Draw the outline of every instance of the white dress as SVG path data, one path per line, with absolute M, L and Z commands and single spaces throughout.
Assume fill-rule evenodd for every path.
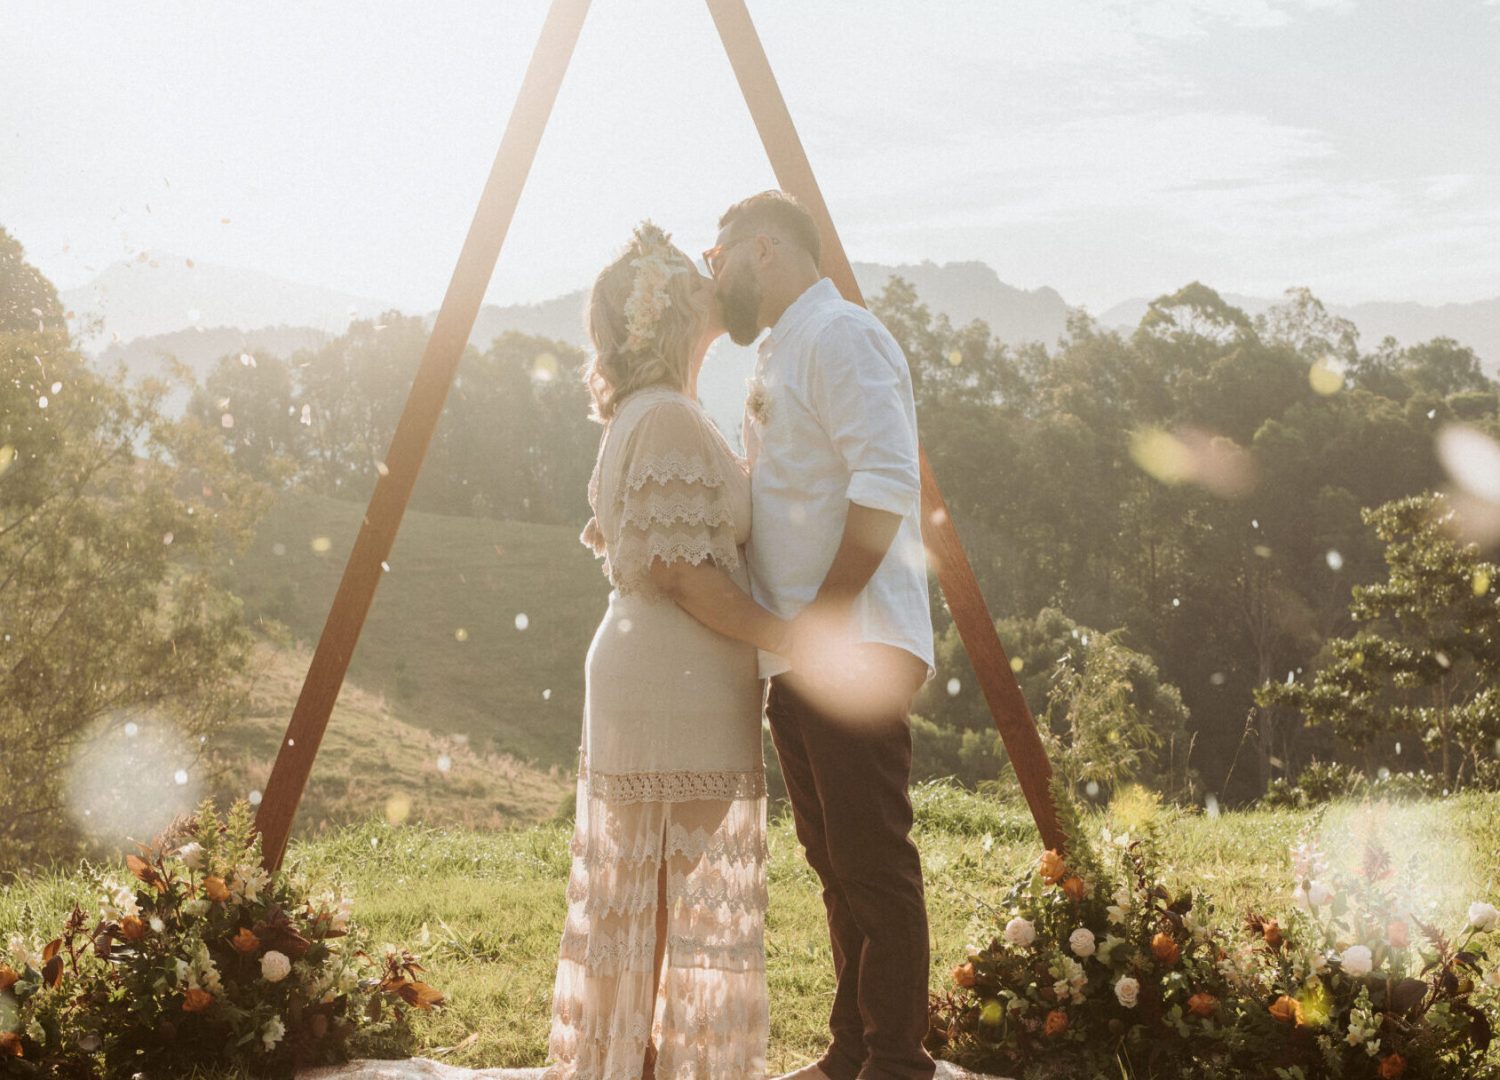
M 602 558 L 614 589 L 587 656 L 585 701 L 567 914 L 553 996 L 549 1080 L 638 1080 L 648 1039 L 656 1035 L 658 1080 L 756 1080 L 764 1075 L 768 1025 L 764 951 L 766 806 L 761 740 L 762 687 L 754 648 L 709 630 L 656 590 L 648 577 L 652 560 L 702 562 L 710 557 L 749 592 L 741 550 L 750 533 L 750 491 L 746 469 L 698 403 L 676 391 L 652 387 L 625 398 L 605 430 L 589 495 L 594 514 L 582 537 Z M 651 1011 L 659 868 L 667 860 L 668 929 L 660 999 L 654 1017 Z

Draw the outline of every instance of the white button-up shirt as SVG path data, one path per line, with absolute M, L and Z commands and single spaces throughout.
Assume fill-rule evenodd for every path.
M 920 475 L 915 404 L 908 364 L 896 340 L 872 314 L 843 298 L 832 281 L 824 277 L 792 303 L 760 343 L 742 428 L 752 483 L 752 530 L 747 552 L 754 599 L 777 615 L 791 619 L 816 597 L 841 543 L 849 502 L 902 515 L 896 539 L 852 608 L 856 640 L 897 646 L 924 660 L 932 674 L 934 651 L 925 554 L 920 531 Z M 790 670 L 785 658 L 761 651 L 760 676 L 769 677 Z

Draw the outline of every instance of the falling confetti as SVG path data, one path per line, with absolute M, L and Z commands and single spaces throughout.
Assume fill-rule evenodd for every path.
M 7 445 L 0 445 L 0 475 L 4 474 L 12 464 L 16 456 L 16 451 L 13 445 L 5 444 Z
M 170 531 L 163 534 L 162 541 L 164 545 L 171 545 L 174 539 L 174 533 Z
M 177 769 L 174 774 L 174 781 L 179 786 L 183 786 L 187 784 L 189 777 L 187 771 L 182 769 Z
M 468 641 L 469 635 L 466 628 L 460 627 L 455 630 L 454 635 L 455 639 L 460 643 Z
M 383 477 L 389 475 L 389 468 L 384 461 L 377 461 L 375 463 L 375 467 L 378 474 Z
M 255 789 L 249 792 L 248 797 L 248 802 L 253 806 L 259 806 L 263 797 L 261 790 Z
M 557 376 L 559 368 L 558 361 L 555 355 L 550 352 L 543 352 L 534 359 L 532 367 L 532 378 L 536 381 L 545 383 L 553 381 Z
M 389 572 L 391 568 L 389 563 L 383 560 L 381 563 L 381 567 L 384 572 Z
M 1225 684 L 1226 676 L 1221 672 L 1215 672 L 1210 675 L 1210 684 L 1217 687 Z
M 387 820 L 393 827 L 402 824 L 410 814 L 411 806 L 411 800 L 407 795 L 397 793 L 386 801 L 385 810 Z
M 232 414 L 228 413 L 224 413 L 221 417 L 221 425 L 225 430 L 234 428 L 234 418 Z
M 1024 669 L 1024 659 L 1020 657 L 1015 657 L 1010 659 L 1010 665 L 1012 672 L 1018 674 Z
M 124 732 L 127 737 L 134 738 L 139 732 L 139 725 L 133 721 L 125 723 Z
M 1486 571 L 1481 569 L 1474 572 L 1472 580 L 1472 587 L 1475 597 L 1487 595 L 1492 584 L 1490 576 Z
M 1335 549 L 1331 549 L 1325 554 L 1326 562 L 1330 569 L 1337 571 L 1341 570 L 1344 564 L 1344 559 L 1340 552 Z
M 437 769 L 443 774 L 447 774 L 450 770 L 452 766 L 452 758 L 446 753 L 441 755 L 437 758 L 436 765 Z
M 549 688 L 543 690 L 542 695 L 543 700 L 550 700 L 553 691 Z
M 1171 602 L 1171 606 L 1175 608 L 1180 608 L 1181 604 L 1180 598 L 1174 597 Z
M 633 629 L 633 623 L 629 618 L 624 618 L 619 621 L 618 627 L 621 634 L 630 634 Z M 519 630 L 525 628 L 518 619 L 517 625 Z
M 1453 424 L 1441 429 L 1436 439 L 1438 456 L 1453 481 L 1468 494 L 1493 504 L 1500 505 L 1500 442 L 1478 429 L 1464 425 Z
M 47 409 L 49 402 L 47 396 L 41 396 L 38 400 L 38 407 L 41 409 Z
M 961 691 L 962 686 L 961 682 L 958 678 L 954 677 L 948 680 L 946 686 L 947 693 L 950 697 L 957 696 Z
M 1085 793 L 1090 798 L 1097 798 L 1100 791 L 1100 787 L 1097 781 L 1093 780 L 1089 780 L 1085 786 Z
M 310 426 L 312 421 L 311 416 L 311 409 L 309 403 L 302 406 L 300 417 L 300 423 L 305 426 Z
M 53 382 L 50 388 L 52 394 L 58 394 L 62 389 L 62 382 Z
M 1219 803 L 1216 797 L 1213 793 L 1208 793 L 1205 798 L 1205 811 L 1210 818 L 1218 818 L 1220 815 L 1220 808 Z
M 524 613 L 520 613 L 516 615 L 514 622 L 515 626 L 518 631 L 525 631 L 529 626 L 529 617 Z
M 948 353 L 947 357 L 948 363 L 952 366 L 960 366 L 963 362 L 963 355 L 961 350 L 955 349 Z
M 317 554 L 322 554 L 328 552 L 331 548 L 331 540 L 325 536 L 319 536 L 312 539 L 310 543 L 311 550 Z
M 258 366 L 255 359 L 250 353 L 242 352 L 239 357 L 239 361 L 243 367 L 254 368 Z

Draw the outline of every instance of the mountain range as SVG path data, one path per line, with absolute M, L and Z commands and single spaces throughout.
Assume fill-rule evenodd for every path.
M 112 265 L 85 285 L 60 294 L 82 346 L 108 366 L 122 361 L 133 375 L 156 373 L 161 356 L 173 355 L 202 377 L 223 354 L 258 349 L 283 355 L 315 346 L 345 329 L 351 319 L 373 317 L 397 306 L 252 270 L 198 264 L 179 256 L 161 254 Z M 1063 335 L 1072 306 L 1053 288 L 1022 290 L 1004 282 L 993 268 L 981 262 L 933 263 L 912 264 L 854 263 L 856 277 L 867 298 L 879 294 L 893 275 L 910 281 L 927 307 L 959 325 L 981 318 L 1002 341 L 1054 343 Z M 1500 376 L 1500 298 L 1435 306 L 1407 302 L 1328 304 L 1329 312 L 1353 320 L 1367 349 L 1388 335 L 1407 345 L 1446 335 L 1474 348 L 1488 372 Z M 537 304 L 482 306 L 469 340 L 480 348 L 508 330 L 584 345 L 584 289 Z M 705 366 L 699 394 L 727 432 L 735 432 L 754 353 L 725 341 L 716 347 Z M 1095 316 L 1102 326 L 1129 331 L 1138 324 L 1150 301 L 1132 297 Z M 1225 299 L 1253 316 L 1262 313 L 1279 299 L 1225 293 Z

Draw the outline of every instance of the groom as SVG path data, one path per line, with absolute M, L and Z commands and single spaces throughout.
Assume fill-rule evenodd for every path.
M 748 558 L 755 600 L 793 622 L 785 657 L 761 652 L 761 676 L 770 678 L 767 712 L 802 845 L 823 886 L 836 976 L 829 1049 L 818 1062 L 789 1075 L 799 1080 L 927 1080 L 935 1066 L 922 1044 L 927 1028 L 929 941 L 918 852 L 911 841 L 909 704 L 932 671 L 933 647 L 924 550 L 921 542 L 919 463 L 914 400 L 908 364 L 898 344 L 874 316 L 846 300 L 820 272 L 820 236 L 809 212 L 790 195 L 770 190 L 733 205 L 722 217 L 715 247 L 705 254 L 726 328 L 736 344 L 749 345 L 765 328 L 747 404 L 743 435 L 751 469 L 753 512 Z

